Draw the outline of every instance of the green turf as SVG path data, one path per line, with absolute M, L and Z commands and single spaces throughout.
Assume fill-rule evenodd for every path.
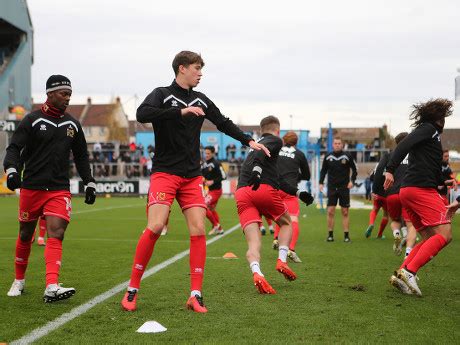
M 351 244 L 343 243 L 340 232 L 336 230 L 336 242 L 326 243 L 325 214 L 313 208 L 301 207 L 301 233 L 297 250 L 303 264 L 290 264 L 300 276 L 296 282 L 287 282 L 274 269 L 277 253 L 271 249 L 271 237 L 263 237 L 262 269 L 267 279 L 277 291 L 276 295 L 258 295 L 252 283 L 252 277 L 245 258 L 246 242 L 239 230 L 208 246 L 208 257 L 205 277 L 204 296 L 209 312 L 203 316 L 184 309 L 189 287 L 188 256 L 143 281 L 138 299 L 138 311 L 131 314 L 120 309 L 121 292 L 39 340 L 42 344 L 82 343 L 285 343 L 460 343 L 460 270 L 458 266 L 460 245 L 455 240 L 459 222 L 457 217 L 454 223 L 454 241 L 419 273 L 423 298 L 401 295 L 388 284 L 388 278 L 402 259 L 392 253 L 391 235 L 387 227 L 387 240 L 364 239 L 369 210 L 351 210 Z M 27 274 L 26 292 L 21 297 L 12 298 L 5 296 L 13 279 L 14 244 L 17 233 L 17 198 L 0 198 L 0 307 L 0 341 L 13 341 L 128 279 L 137 240 L 145 225 L 145 198 L 99 198 L 94 206 L 86 206 L 79 197 L 73 200 L 74 214 L 64 242 L 63 266 L 60 279 L 64 286 L 74 286 L 78 293 L 68 300 L 52 304 L 43 304 L 44 276 L 43 248 L 34 244 Z M 169 234 L 159 240 L 149 268 L 187 249 L 189 244 L 182 214 L 175 205 L 171 217 Z M 218 207 L 224 227 L 229 228 L 238 223 L 234 200 L 222 199 Z M 168 328 L 167 332 L 156 334 L 138 334 L 135 330 L 148 320 L 156 320 Z M 238 260 L 224 260 L 219 257 L 230 251 L 239 256 Z

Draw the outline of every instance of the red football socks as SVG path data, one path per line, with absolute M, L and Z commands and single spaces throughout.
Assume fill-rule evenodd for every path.
M 149 261 L 152 255 L 156 241 L 161 235 L 153 233 L 149 228 L 146 228 L 142 234 L 138 242 L 136 249 L 129 287 L 139 289 L 142 276 Z
M 28 264 L 28 259 L 30 255 L 32 242 L 31 241 L 25 242 L 21 241 L 19 235 L 16 243 L 15 260 L 15 279 L 20 280 L 25 279 L 25 274 Z
M 219 224 L 220 224 L 220 218 L 216 210 L 214 210 L 216 209 L 212 210 L 212 212 L 216 221 L 216 225 Z
M 191 291 L 195 290 L 200 291 L 202 290 L 203 279 L 205 262 L 206 260 L 206 240 L 204 235 L 197 236 L 190 236 L 190 265 L 191 287 Z
M 383 232 L 385 228 L 388 223 L 388 219 L 387 217 L 383 217 L 380 224 L 379 231 L 377 237 L 382 237 Z
M 206 210 L 206 216 L 209 220 L 213 226 L 213 227 L 218 225 L 219 223 L 216 219 L 214 213 L 208 207 Z
M 369 216 L 369 225 L 371 225 L 375 223 L 375 220 L 377 215 L 377 211 L 374 209 L 372 209 Z
M 295 251 L 295 247 L 299 236 L 299 225 L 297 221 L 293 221 L 292 224 L 292 236 L 291 241 L 289 247 L 290 250 Z
M 439 234 L 435 234 L 435 235 L 424 241 L 420 248 L 416 253 L 414 257 L 406 264 L 406 268 L 411 272 L 415 273 L 422 267 L 438 254 L 439 251 L 447 245 L 447 241 L 443 236 Z M 408 257 L 410 257 L 417 246 L 416 245 Z
M 62 250 L 62 240 L 55 238 L 48 238 L 46 244 L 44 253 L 46 270 L 46 287 L 50 284 L 58 284 L 59 271 L 61 266 Z

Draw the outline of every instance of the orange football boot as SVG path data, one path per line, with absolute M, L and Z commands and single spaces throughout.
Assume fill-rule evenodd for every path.
M 294 281 L 297 277 L 295 273 L 292 270 L 287 264 L 288 263 L 283 262 L 279 259 L 277 260 L 276 269 L 277 271 L 284 275 L 285 278 L 290 281 Z
M 136 309 L 137 295 L 138 290 L 132 290 L 126 292 L 121 302 L 122 308 L 127 311 L 135 311 Z
M 187 309 L 192 310 L 195 312 L 201 313 L 205 313 L 208 311 L 203 302 L 203 298 L 201 296 L 195 295 L 196 296 L 191 296 L 188 300 L 186 304 Z
M 257 273 L 254 273 L 253 276 L 254 284 L 261 295 L 262 294 L 276 294 L 276 292 L 273 288 L 265 279 L 265 278 Z

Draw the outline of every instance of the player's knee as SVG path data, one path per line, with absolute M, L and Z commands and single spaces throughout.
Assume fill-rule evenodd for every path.
M 152 224 L 148 224 L 148 226 L 147 227 L 149 231 L 151 231 L 156 234 L 161 234 L 161 233 L 163 229 L 165 224 L 161 223 L 156 223 Z
M 31 241 L 31 240 L 33 236 L 33 232 L 31 232 L 24 230 L 20 230 L 19 235 L 20 240 L 23 242 L 27 242 Z
M 289 214 L 286 213 L 282 215 L 276 222 L 280 227 L 283 226 L 290 225 L 292 223 L 291 218 Z
M 342 215 L 345 217 L 347 217 L 349 214 L 349 209 L 347 208 L 342 208 L 341 211 L 342 211 Z

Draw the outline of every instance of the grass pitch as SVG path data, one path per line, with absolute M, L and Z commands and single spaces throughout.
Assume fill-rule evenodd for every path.
M 459 214 L 453 223 L 454 241 L 419 273 L 423 298 L 402 295 L 388 284 L 388 278 L 403 258 L 393 255 L 390 229 L 386 229 L 387 240 L 365 239 L 363 234 L 368 222 L 368 210 L 351 210 L 351 244 L 343 243 L 341 231 L 336 230 L 334 243 L 326 243 L 326 215 L 315 208 L 302 206 L 300 220 L 301 231 L 297 251 L 304 263 L 291 265 L 300 278 L 294 282 L 288 282 L 274 269 L 277 253 L 271 247 L 271 236 L 263 237 L 261 268 L 267 279 L 277 291 L 277 295 L 259 295 L 252 283 L 252 276 L 245 258 L 246 243 L 240 229 L 208 246 L 203 298 L 209 310 L 204 316 L 184 309 L 189 292 L 188 256 L 142 281 L 137 312 L 130 313 L 120 310 L 121 292 L 38 340 L 42 344 L 88 343 L 288 343 L 460 343 L 460 270 L 458 266 L 460 246 L 456 239 L 459 226 Z M 93 206 L 85 205 L 82 199 L 73 198 L 74 213 L 64 241 L 63 262 L 60 280 L 64 286 L 74 286 L 78 293 L 68 300 L 52 304 L 43 304 L 44 276 L 43 248 L 34 244 L 28 267 L 25 293 L 17 298 L 6 297 L 6 293 L 14 277 L 13 269 L 14 249 L 18 226 L 16 198 L 0 198 L 0 342 L 11 342 L 129 279 L 134 251 L 138 238 L 146 223 L 144 198 L 99 198 Z M 175 204 L 170 221 L 170 232 L 157 243 L 149 268 L 162 262 L 187 249 L 189 241 L 183 216 Z M 221 199 L 218 208 L 224 228 L 230 228 L 238 223 L 234 199 Z M 145 321 L 155 320 L 169 329 L 165 333 L 141 334 L 135 332 Z M 233 252 L 240 258 L 235 260 L 220 259 L 227 252 Z M 340 219 L 337 211 L 336 229 L 340 229 Z

